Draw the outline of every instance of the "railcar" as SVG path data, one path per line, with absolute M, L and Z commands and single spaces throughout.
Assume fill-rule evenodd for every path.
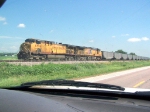
M 127 54 L 122 54 L 122 58 L 123 60 L 127 60 L 128 56 Z
M 129 54 L 127 56 L 129 57 L 126 59 L 131 60 L 134 58 L 132 58 L 133 56 Z
M 122 54 L 120 53 L 114 53 L 114 59 L 119 60 L 121 60 L 122 56 Z
M 115 59 L 114 58 L 114 53 L 113 52 L 103 51 L 102 52 L 102 59 L 106 60 L 104 59 L 109 60 Z

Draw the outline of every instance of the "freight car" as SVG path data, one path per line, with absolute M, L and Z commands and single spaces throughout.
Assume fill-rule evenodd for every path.
M 102 51 L 102 59 L 105 60 L 149 60 L 150 58 L 146 57 L 133 55 L 127 54 L 123 54 L 114 52 Z
M 25 42 L 20 45 L 20 50 L 18 54 L 17 53 L 18 59 L 30 60 L 34 59 L 38 60 L 39 59 L 63 60 L 83 60 L 81 61 L 88 60 L 101 60 L 102 56 L 102 53 L 100 49 L 96 48 L 86 47 L 82 46 L 78 46 L 66 44 L 58 43 L 52 41 L 48 41 L 35 39 L 29 38 L 30 39 L 26 39 Z
M 30 38 L 28 39 L 26 39 L 25 42 L 20 45 L 20 50 L 18 54 L 17 53 L 18 59 L 30 60 L 34 59 L 37 60 L 41 59 L 42 60 L 62 60 L 71 61 L 76 60 L 83 61 L 98 60 L 96 61 L 105 60 L 149 60 L 149 58 L 147 57 L 138 56 L 134 55 L 117 53 L 115 52 L 101 51 L 100 49 L 96 48 L 81 46 L 70 45 L 68 44 L 57 43 L 53 41 L 48 41 L 36 39 Z

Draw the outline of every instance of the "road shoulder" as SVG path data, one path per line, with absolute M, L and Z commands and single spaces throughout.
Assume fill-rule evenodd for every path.
M 145 70 L 150 68 L 150 66 L 146 66 L 148 67 L 142 67 L 128 70 L 117 72 L 115 72 L 111 73 L 98 76 L 97 76 L 86 78 L 80 79 L 75 81 L 91 82 L 96 82 L 107 79 L 120 76 L 130 74 L 128 73 L 132 73 L 140 71 Z

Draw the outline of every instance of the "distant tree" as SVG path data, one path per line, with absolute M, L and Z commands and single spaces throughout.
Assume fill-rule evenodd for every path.
M 114 51 L 117 53 L 127 54 L 128 53 L 124 51 L 120 49 L 121 50 Z
M 131 52 L 130 55 L 137 55 L 135 53 Z
M 0 56 L 6 56 L 4 55 L 10 56 L 18 54 L 16 53 L 0 53 Z

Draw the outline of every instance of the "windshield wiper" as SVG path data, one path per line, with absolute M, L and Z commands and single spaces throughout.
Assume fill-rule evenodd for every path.
M 71 80 L 64 80 L 60 79 L 62 80 L 46 80 L 34 82 L 29 82 L 21 84 L 21 87 L 26 87 L 26 88 L 38 85 L 39 87 L 39 85 L 42 86 L 42 85 L 47 86 L 69 86 L 82 87 L 97 88 L 109 89 L 114 90 L 119 90 L 123 91 L 126 89 L 120 86 L 105 84 L 99 83 L 95 83 L 83 82 Z
M 60 94 L 74 95 L 76 96 L 77 94 L 84 95 L 98 95 L 116 97 L 127 98 L 131 98 L 140 99 L 149 100 L 150 96 L 149 91 L 143 92 L 145 93 L 136 91 L 134 92 L 126 91 L 126 88 L 124 88 L 120 86 L 112 85 L 108 84 L 96 83 L 85 82 L 70 80 L 64 80 L 60 79 L 62 80 L 45 80 L 41 81 L 31 82 L 24 83 L 19 86 L 14 87 L 4 88 L 3 89 L 15 90 L 28 91 L 36 93 L 49 94 Z

